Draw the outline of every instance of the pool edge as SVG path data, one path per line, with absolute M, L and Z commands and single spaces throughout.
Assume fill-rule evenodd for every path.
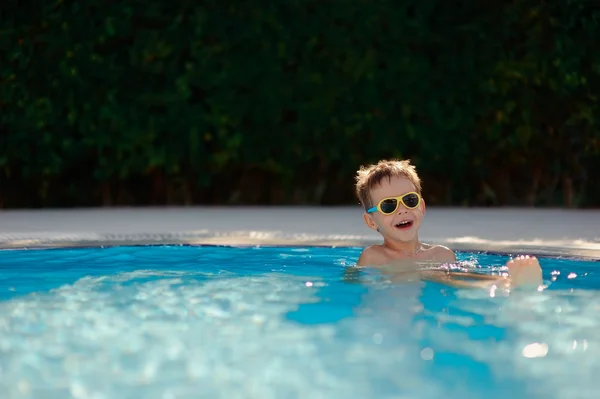
M 363 247 L 381 242 L 381 240 L 363 236 L 291 234 L 273 232 L 248 231 L 244 232 L 220 232 L 198 231 L 200 232 L 166 233 L 115 234 L 63 234 L 37 235 L 33 234 L 0 240 L 0 250 L 43 249 L 156 245 L 234 246 L 306 246 L 329 247 Z M 537 256 L 578 258 L 594 260 L 600 260 L 600 246 L 595 244 L 572 246 L 540 242 L 531 243 L 523 242 L 487 242 L 463 240 L 456 242 L 452 240 L 429 239 L 427 243 L 443 245 L 460 252 L 481 252 L 511 255 L 528 254 Z

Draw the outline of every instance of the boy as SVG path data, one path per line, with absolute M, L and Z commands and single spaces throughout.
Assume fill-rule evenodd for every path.
M 421 196 L 421 181 L 414 166 L 407 160 L 383 160 L 374 165 L 361 166 L 356 176 L 356 193 L 365 210 L 363 217 L 368 227 L 379 232 L 383 238 L 383 243 L 367 247 L 360 255 L 356 266 L 376 266 L 405 273 L 405 268 L 399 270 L 400 264 L 414 266 L 422 262 L 439 266 L 445 263 L 453 263 L 457 261 L 454 252 L 448 248 L 440 245 L 430 245 L 420 242 L 418 232 L 426 210 L 425 202 Z M 509 277 L 491 276 L 477 273 L 447 272 L 439 270 L 420 270 L 419 274 L 423 278 L 457 287 L 490 287 L 494 285 L 502 285 L 507 288 L 521 286 L 539 287 L 543 284 L 541 267 L 535 257 L 522 256 L 507 262 Z M 466 279 L 479 280 L 469 282 L 458 279 Z

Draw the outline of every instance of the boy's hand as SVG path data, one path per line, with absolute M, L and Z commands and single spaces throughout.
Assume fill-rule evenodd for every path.
M 506 265 L 509 271 L 512 287 L 525 286 L 533 286 L 538 287 L 543 284 L 542 270 L 536 257 L 527 255 L 525 256 L 521 255 L 507 262 Z

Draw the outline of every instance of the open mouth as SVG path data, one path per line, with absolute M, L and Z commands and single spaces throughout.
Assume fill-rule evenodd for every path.
M 408 229 L 412 226 L 414 222 L 410 220 L 406 220 L 404 221 L 403 221 L 396 223 L 395 227 L 398 229 Z

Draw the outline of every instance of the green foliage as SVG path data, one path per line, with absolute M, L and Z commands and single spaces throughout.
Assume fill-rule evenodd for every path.
M 15 6 L 0 22 L 0 185 L 0 207 L 223 203 L 289 203 L 330 204 L 353 203 L 353 177 L 358 165 L 387 157 L 412 158 L 422 176 L 428 204 L 479 205 L 540 205 L 599 206 L 600 189 L 591 178 L 600 167 L 599 97 L 600 81 L 600 12 L 583 0 L 457 2 L 451 1 L 325 1 L 309 0 L 219 2 L 215 0 L 170 2 L 157 0 L 87 1 L 52 1 L 34 10 Z

